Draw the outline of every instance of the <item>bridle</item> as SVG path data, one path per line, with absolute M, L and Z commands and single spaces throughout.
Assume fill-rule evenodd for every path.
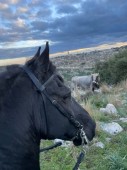
M 54 106 L 55 107 L 64 115 L 62 116 L 64 116 L 77 128 L 77 132 L 75 136 L 72 139 L 72 141 L 80 136 L 82 143 L 81 142 L 82 149 L 78 157 L 77 156 L 77 161 L 74 167 L 73 166 L 73 170 L 78 170 L 79 166 L 83 160 L 85 155 L 85 153 L 86 153 L 84 148 L 85 144 L 88 144 L 88 139 L 85 132 L 83 128 L 83 124 L 82 126 L 79 121 L 76 120 L 72 114 L 57 102 L 57 100 L 55 100 L 50 97 L 45 89 L 47 84 L 54 78 L 56 74 L 54 74 L 43 84 L 40 83 L 40 82 L 32 72 L 26 65 L 20 67 L 25 71 L 25 72 L 36 87 L 38 91 L 39 91 L 41 95 L 43 100 L 45 113 L 44 112 L 45 116 L 47 122 L 47 119 L 45 105 L 45 100 L 44 95 Z M 61 145 L 59 142 L 58 144 L 47 148 L 45 148 L 39 151 L 41 152 L 51 149 L 55 148 L 56 147 Z M 48 125 L 46 122 L 47 126 L 47 134 L 48 132 Z
M 67 118 L 68 118 L 69 121 L 77 128 L 77 132 L 75 136 L 72 139 L 72 141 L 80 136 L 82 141 L 82 147 L 83 145 L 88 143 L 88 139 L 85 132 L 83 128 L 83 124 L 82 126 L 79 121 L 77 121 L 71 113 L 72 112 L 70 112 L 58 103 L 57 100 L 52 99 L 51 96 L 50 97 L 45 89 L 47 84 L 53 79 L 56 74 L 54 74 L 43 84 L 40 83 L 40 82 L 32 72 L 26 65 L 24 65 L 20 67 L 25 71 L 25 72 L 36 87 L 38 91 L 41 95 L 44 101 L 44 95 L 54 106 L 55 107 Z M 46 118 L 46 114 L 45 112 L 45 116 Z
M 99 88 L 99 84 L 96 80 L 94 81 L 93 79 L 92 84 L 92 91 L 94 91 L 94 88 Z
M 92 84 L 98 87 L 99 87 L 99 83 L 95 80 L 96 81 L 92 81 Z

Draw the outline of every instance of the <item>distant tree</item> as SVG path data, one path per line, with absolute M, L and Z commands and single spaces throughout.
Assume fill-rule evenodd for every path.
M 95 66 L 95 71 L 100 73 L 101 81 L 104 82 L 108 83 L 109 84 L 116 84 L 123 80 L 127 79 L 127 50 L 123 50 L 125 51 L 122 51 L 115 55 L 107 61 L 102 62 L 98 62 Z

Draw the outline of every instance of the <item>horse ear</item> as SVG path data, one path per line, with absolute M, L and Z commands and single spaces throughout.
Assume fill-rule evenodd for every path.
M 48 70 L 49 64 L 49 45 L 47 41 L 46 44 L 44 51 L 41 53 L 40 57 L 40 61 L 43 65 L 43 66 L 46 70 L 44 71 Z
M 37 59 L 40 55 L 40 53 L 41 47 L 39 47 L 37 51 L 32 60 L 36 60 L 36 57 Z
M 41 47 L 39 47 L 34 57 L 35 58 L 40 56 L 40 53 Z
M 39 47 L 36 53 L 33 58 L 27 61 L 26 64 L 29 65 L 33 65 L 39 57 L 40 55 L 40 53 L 41 47 Z

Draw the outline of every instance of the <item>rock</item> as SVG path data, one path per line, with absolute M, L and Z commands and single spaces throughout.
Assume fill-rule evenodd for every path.
M 92 145 L 103 149 L 105 146 L 102 142 L 98 142 Z
M 64 144 L 64 140 L 58 139 L 54 139 L 54 144 L 59 143 L 57 142 L 62 142 L 60 143 Z
M 116 114 L 117 116 L 118 113 L 114 105 L 112 104 L 107 104 L 106 109 L 108 113 L 111 113 L 115 115 Z
M 122 130 L 123 132 L 123 129 L 118 123 L 114 122 L 110 123 L 100 123 L 100 128 L 107 133 L 112 134 L 110 135 L 115 135 L 121 132 Z
M 109 137 L 105 138 L 105 140 L 109 143 L 111 140 L 111 138 L 107 138 Z
M 117 116 L 118 112 L 113 104 L 107 104 L 106 108 L 100 108 L 100 111 L 103 113 L 112 115 Z
M 120 118 L 120 122 L 121 120 L 122 122 L 127 123 L 127 118 Z
M 100 89 L 96 89 L 95 88 L 94 93 L 102 93 L 102 90 Z
M 100 112 L 104 113 L 108 113 L 107 112 L 106 108 L 100 108 Z
M 63 144 L 60 146 L 65 147 L 69 147 L 73 145 L 72 142 L 68 141 L 66 141 L 59 139 L 55 139 L 54 142 L 55 145 L 57 142 L 61 142 Z

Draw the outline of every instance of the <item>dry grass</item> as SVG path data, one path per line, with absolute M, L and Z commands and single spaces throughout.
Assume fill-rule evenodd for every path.
M 110 93 L 111 91 L 111 87 L 110 87 L 106 84 L 102 84 L 101 87 L 101 92 L 104 93 Z
M 114 91 L 118 92 L 116 93 L 123 91 L 127 91 L 127 80 L 125 80 L 121 82 L 114 87 Z
M 102 94 L 103 92 L 106 96 L 108 103 L 110 103 L 117 107 L 118 107 L 122 106 L 122 102 L 121 95 L 120 97 L 121 92 L 126 92 L 127 90 L 127 80 L 121 82 L 115 86 L 111 88 L 107 85 L 105 84 L 104 83 L 101 87 Z
M 88 100 L 82 104 L 83 108 L 87 111 L 94 120 L 99 120 L 99 119 L 102 115 L 97 108 L 93 108 L 93 106 L 90 100 Z
M 86 100 L 90 97 L 89 96 L 93 95 L 93 92 L 89 90 L 83 90 L 76 87 L 75 88 L 72 93 L 72 96 L 77 99 L 78 102 L 83 102 L 81 101 Z
M 107 120 L 109 118 L 105 116 L 105 115 L 100 112 L 101 105 L 104 105 L 105 108 L 108 103 L 114 104 L 113 105 L 117 108 L 121 108 L 123 104 L 122 103 L 122 99 L 123 101 L 121 94 L 120 96 L 121 92 L 121 88 L 123 93 L 124 92 L 127 91 L 127 80 L 120 83 L 120 84 L 114 87 L 110 88 L 105 84 L 103 84 L 101 88 L 102 88 L 102 93 L 101 93 L 97 95 L 93 95 L 86 100 L 87 101 L 82 101 L 81 104 L 88 112 L 95 121 Z M 97 107 L 93 104 L 94 100 L 98 106 L 100 105 L 100 107 Z M 103 100 L 100 99 L 105 99 Z M 98 127 L 97 128 L 99 131 Z
M 107 95 L 107 99 L 108 103 L 110 103 L 114 105 L 116 107 L 120 107 L 122 104 L 120 95 L 114 94 L 110 94 L 112 95 Z
M 122 106 L 122 99 L 120 94 L 123 92 L 123 93 L 127 91 L 127 80 L 126 80 L 124 81 L 123 81 L 115 86 L 113 88 L 111 92 L 111 94 L 107 95 L 107 99 L 110 104 L 111 102 L 114 106 L 118 107 Z

